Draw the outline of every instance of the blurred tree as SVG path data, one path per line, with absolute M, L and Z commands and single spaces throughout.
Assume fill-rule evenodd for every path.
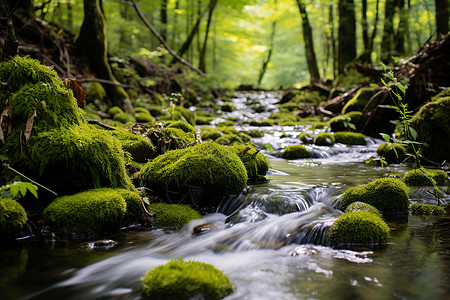
M 356 58 L 356 27 L 355 6 L 353 0 L 339 0 L 339 22 L 338 45 L 338 69 L 339 73 L 343 72 L 345 66 Z
M 449 31 L 449 0 L 435 0 L 436 22 L 436 28 L 437 34 L 441 34 L 444 35 L 448 33 Z

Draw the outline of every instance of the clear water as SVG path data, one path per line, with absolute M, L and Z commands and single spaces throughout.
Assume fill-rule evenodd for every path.
M 0 248 L 0 299 L 141 299 L 140 278 L 151 268 L 166 263 L 173 257 L 210 263 L 227 274 L 236 287 L 236 292 L 225 299 L 447 299 L 450 289 L 450 214 L 440 218 L 423 218 L 410 216 L 402 219 L 387 220 L 392 232 L 392 238 L 386 248 L 377 250 L 362 249 L 342 250 L 329 247 L 328 229 L 340 214 L 338 197 L 347 187 L 362 184 L 390 173 L 404 173 L 408 167 L 399 165 L 381 169 L 362 162 L 375 154 L 376 147 L 382 141 L 368 140 L 368 146 L 348 147 L 338 145 L 330 148 L 322 147 L 310 147 L 316 154 L 314 159 L 288 161 L 278 158 L 279 149 L 296 142 L 295 138 L 280 139 L 280 132 L 290 133 L 293 137 L 305 128 L 266 128 L 266 137 L 254 140 L 261 148 L 269 142 L 275 151 L 262 151 L 269 157 L 271 166 L 267 183 L 251 186 L 242 194 L 222 203 L 217 212 L 195 221 L 177 232 L 151 231 L 125 231 L 106 238 L 116 241 L 97 248 L 86 242 L 51 240 L 38 242 L 25 240 L 13 246 Z M 411 200 L 429 203 L 435 201 L 425 189 L 411 190 Z

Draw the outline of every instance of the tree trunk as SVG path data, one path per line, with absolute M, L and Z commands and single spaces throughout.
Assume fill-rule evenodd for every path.
M 262 80 L 266 72 L 267 68 L 268 65 L 271 59 L 272 54 L 274 46 L 274 39 L 275 35 L 276 27 L 277 22 L 275 21 L 273 22 L 272 23 L 272 29 L 270 37 L 269 46 L 269 48 L 266 59 L 263 62 L 263 64 L 258 78 L 257 87 L 260 87 Z
M 163 38 L 163 39 L 167 41 L 167 25 L 168 21 L 167 12 L 167 0 L 161 0 L 160 16 L 161 28 L 160 33 Z
M 437 34 L 440 35 L 444 35 L 448 33 L 449 31 L 449 0 L 435 0 L 436 22 L 436 26 Z
M 100 4 L 100 0 L 84 0 L 84 18 L 76 44 L 79 50 L 83 52 L 88 62 L 90 70 L 99 78 L 112 81 L 116 81 L 109 64 L 107 60 L 107 44 L 105 23 L 105 19 Z M 115 85 L 103 84 L 105 91 L 113 106 L 118 106 L 131 113 L 132 113 L 132 107 L 127 94 L 123 88 Z
M 408 16 L 409 12 L 405 5 L 406 4 L 404 0 L 397 0 L 397 5 L 399 17 L 399 21 L 398 26 L 395 37 L 395 47 L 396 55 L 405 55 L 405 44 L 406 34 L 408 26 Z
M 385 7 L 385 14 L 383 32 L 381 44 L 381 59 L 383 63 L 388 64 L 392 61 L 392 57 L 394 54 L 394 20 L 395 4 L 395 0 L 386 0 Z
M 208 17 L 205 35 L 202 48 L 201 49 L 199 60 L 199 69 L 204 72 L 206 73 L 206 54 L 209 31 L 211 23 L 214 10 L 217 4 L 218 0 L 212 0 L 210 1 Z
M 356 35 L 355 12 L 355 6 L 353 0 L 339 0 L 339 28 L 338 39 L 339 43 L 338 48 L 338 70 L 341 74 L 346 65 L 353 61 L 356 57 Z
M 312 31 L 308 18 L 304 2 L 301 0 L 297 0 L 297 2 L 299 9 L 302 21 L 302 25 L 303 37 L 305 45 L 305 53 L 307 61 L 308 68 L 310 75 L 310 81 L 312 82 L 320 80 L 320 75 L 315 54 L 314 47 Z
M 331 2 L 329 6 L 329 23 L 331 28 L 330 33 L 332 52 L 333 73 L 333 79 L 335 79 L 338 73 L 338 53 L 336 45 L 335 29 L 334 24 L 334 3 Z

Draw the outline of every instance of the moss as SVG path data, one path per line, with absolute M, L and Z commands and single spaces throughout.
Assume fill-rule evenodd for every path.
M 304 132 L 301 133 L 301 134 L 297 136 L 297 140 L 298 138 L 302 143 L 307 144 L 311 144 L 313 143 L 313 139 L 310 133 Z
M 405 183 L 410 186 L 431 186 L 433 185 L 429 178 L 423 172 L 421 169 L 414 169 L 407 172 L 403 178 Z M 446 172 L 442 170 L 437 170 L 425 169 L 425 170 L 430 178 L 434 179 L 437 185 L 445 185 L 448 181 L 448 176 Z
M 214 119 L 213 117 L 201 116 L 197 116 L 196 119 L 196 125 L 207 125 L 211 124 L 211 123 Z
M 93 102 L 96 100 L 104 101 L 102 100 L 106 97 L 106 93 L 101 83 L 97 82 L 89 82 L 88 87 L 86 90 L 86 99 L 91 102 Z
M 411 124 L 417 131 L 419 138 L 424 144 L 423 151 L 423 155 L 427 158 L 433 161 L 440 162 L 447 160 L 450 161 L 450 139 L 448 138 L 450 135 L 450 96 L 440 98 L 437 101 L 426 104 L 417 112 L 411 120 Z
M 118 192 L 112 189 L 103 188 L 85 191 L 74 195 L 68 196 L 58 197 L 44 210 L 43 215 L 45 221 L 53 225 L 59 231 L 68 232 L 100 232 L 118 229 L 126 212 L 126 201 Z
M 177 128 L 187 133 L 191 133 L 196 134 L 197 130 L 189 123 L 185 121 L 176 121 L 174 122 L 168 122 L 166 126 L 166 128 Z
M 201 137 L 203 141 L 211 140 L 214 141 L 222 136 L 222 133 L 215 129 L 211 129 L 211 130 L 204 131 L 202 130 L 200 134 Z
M 312 127 L 312 130 L 320 129 L 324 129 L 324 128 L 328 127 L 328 123 L 324 122 L 315 122 Z
M 362 211 L 357 211 L 355 212 L 348 212 L 341 215 L 332 226 L 330 231 L 332 244 L 338 246 L 352 246 L 356 245 L 361 246 L 384 246 L 390 238 L 390 230 L 386 223 L 378 216 L 370 212 Z
M 349 123 L 353 124 L 358 130 L 359 126 L 359 125 L 362 114 L 361 112 L 352 111 L 342 115 L 334 117 L 329 121 L 330 127 L 332 132 L 347 131 L 353 131 L 353 129 L 348 125 Z
M 181 129 L 173 127 L 171 128 L 161 128 L 160 126 L 156 126 L 151 128 L 146 132 L 146 136 L 150 139 L 152 143 L 156 148 L 158 153 L 162 154 L 166 152 L 166 151 L 185 148 L 196 143 L 196 136 L 192 133 L 186 133 Z
M 244 164 L 247 171 L 248 179 L 250 181 L 255 181 L 260 180 L 262 176 L 265 176 L 269 168 L 269 163 L 268 158 L 257 150 L 254 146 L 238 144 L 231 147 L 231 148 L 239 157 Z
M 12 199 L 0 197 L 0 236 L 5 237 L 13 237 L 20 233 L 21 230 L 25 224 L 27 219 L 27 215 L 23 207 L 16 201 Z
M 124 112 L 125 113 L 118 113 L 114 115 L 113 120 L 119 122 L 124 123 L 124 124 L 129 122 L 134 123 L 136 122 L 136 120 L 133 116 L 128 113 Z
M 282 158 L 289 159 L 309 158 L 311 156 L 310 151 L 305 148 L 304 146 L 300 145 L 292 145 L 285 148 L 282 153 Z
M 117 129 L 113 131 L 109 131 L 110 134 L 119 140 L 123 150 L 131 154 L 133 160 L 142 163 L 147 162 L 147 160 L 156 157 L 157 153 L 155 148 L 149 140 L 144 137 L 140 135 L 134 134 L 126 130 L 122 129 Z
M 236 129 L 231 125 L 232 126 L 217 126 L 217 128 L 216 129 L 224 134 L 232 134 L 239 135 L 239 131 Z
M 320 146 L 331 146 L 335 143 L 335 139 L 333 135 L 333 134 L 326 132 L 320 132 L 314 139 L 314 144 Z
M 29 145 L 29 159 L 27 163 L 30 169 L 39 172 L 42 180 L 51 182 L 50 186 L 54 187 L 57 191 L 66 194 L 92 188 L 104 187 L 123 188 L 131 188 L 131 183 L 125 171 L 124 154 L 120 142 L 109 133 L 84 124 L 80 126 L 72 126 L 63 130 L 54 130 L 42 133 L 35 137 L 31 138 Z
M 399 163 L 403 161 L 405 157 L 406 151 L 405 147 L 399 144 L 395 143 L 383 143 L 378 147 L 376 152 L 380 157 L 384 157 L 387 163 L 391 164 L 392 163 Z
M 153 121 L 154 121 L 154 119 L 151 115 L 146 113 L 142 113 L 138 112 L 139 113 L 135 113 L 135 118 L 137 122 L 142 123 L 149 123 Z
M 156 117 L 160 116 L 164 114 L 164 112 L 161 106 L 159 105 L 154 105 L 152 106 L 148 109 L 151 115 L 155 117 Z
M 253 138 L 257 138 L 264 137 L 264 132 L 258 129 L 251 129 L 243 132 L 245 133 L 252 137 Z
M 298 104 L 302 104 L 306 103 L 311 104 L 315 104 L 317 105 L 321 103 L 324 99 L 320 96 L 319 92 L 315 91 L 311 92 L 307 91 L 301 91 L 300 94 L 295 96 L 294 98 L 290 101 Z
M 116 115 L 119 114 L 123 114 L 124 112 L 121 108 L 117 106 L 115 106 L 111 107 L 108 111 L 108 113 L 112 118 Z
M 278 107 L 280 107 L 280 109 L 286 109 L 291 112 L 299 109 L 299 105 L 297 103 L 289 102 L 287 103 L 282 104 Z
M 239 135 L 240 139 L 241 138 L 244 143 L 248 143 L 250 142 L 252 138 L 251 136 L 246 134 L 247 133 L 240 132 Z
M 201 298 L 211 300 L 222 299 L 236 290 L 227 276 L 213 266 L 205 263 L 191 261 L 187 261 L 180 260 L 172 260 L 168 263 L 150 270 L 146 274 L 142 279 L 143 293 L 148 298 L 157 300 L 176 299 L 184 300 Z
M 430 215 L 444 215 L 445 211 L 444 207 L 430 204 L 412 203 L 409 207 L 410 213 L 413 215 L 423 216 Z
M 382 178 L 373 181 L 367 184 L 356 187 L 351 187 L 342 195 L 341 210 L 346 210 L 347 206 L 354 202 L 362 202 L 367 203 L 377 208 L 385 214 L 402 214 L 406 213 L 409 205 L 408 196 L 408 190 L 405 184 L 401 181 L 395 178 Z
M 244 143 L 240 136 L 236 134 L 224 134 L 215 140 L 215 142 L 224 145 L 231 145 L 236 143 L 240 144 Z
M 156 214 L 152 221 L 152 225 L 159 228 L 163 228 L 178 229 L 182 227 L 191 221 L 197 219 L 201 219 L 201 214 L 197 211 L 187 205 L 159 203 L 158 203 L 156 204 L 150 204 L 148 208 L 150 212 Z
M 261 127 L 266 126 L 271 126 L 275 125 L 276 122 L 273 120 L 268 119 L 266 120 L 254 120 L 249 122 L 249 125 L 253 126 L 257 126 Z
M 296 115 L 290 112 L 277 112 L 270 115 L 269 119 L 276 120 L 278 123 L 283 122 L 295 122 L 299 121 L 299 117 Z
M 232 112 L 236 110 L 236 107 L 230 103 L 226 103 L 221 106 L 221 111 L 224 112 Z
M 349 132 L 335 132 L 334 135 L 335 141 L 336 143 L 340 143 L 348 145 L 366 145 L 365 135 L 361 133 Z
M 203 143 L 184 149 L 169 151 L 164 154 L 159 156 L 152 161 L 147 163 L 142 170 L 139 177 L 144 185 L 161 195 L 166 195 L 166 191 L 172 191 L 179 192 L 188 189 L 200 189 L 204 200 L 211 200 L 221 196 L 240 193 L 247 183 L 247 173 L 244 165 L 237 155 L 231 150 L 224 146 L 214 143 Z M 208 195 L 212 198 L 206 199 Z
M 382 217 L 382 215 L 378 209 L 371 205 L 363 202 L 354 202 L 347 206 L 346 210 L 345 208 L 345 212 L 347 212 L 364 211 L 372 213 L 380 217 Z
M 372 88 L 360 88 L 352 99 L 348 101 L 345 105 L 342 110 L 342 114 L 344 114 L 351 111 L 357 111 L 362 112 L 364 108 L 370 99 L 374 94 L 374 89 Z
M 160 120 L 164 120 L 179 121 L 179 120 L 188 122 L 192 125 L 195 125 L 195 117 L 194 113 L 187 109 L 183 107 L 177 106 L 176 105 L 174 109 L 170 108 L 169 109 L 169 114 L 164 115 L 160 116 Z

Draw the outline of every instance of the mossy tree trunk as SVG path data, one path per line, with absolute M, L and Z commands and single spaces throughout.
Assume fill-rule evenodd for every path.
M 107 44 L 105 18 L 101 6 L 101 0 L 84 0 L 84 18 L 76 44 L 79 49 L 83 52 L 88 62 L 90 70 L 97 76 L 102 79 L 117 82 L 113 74 L 110 66 L 107 60 Z M 126 91 L 120 86 L 109 84 L 103 84 L 105 91 L 113 106 L 118 106 L 131 113 L 132 113 L 132 107 Z
M 449 0 L 435 0 L 436 22 L 437 35 L 438 34 L 446 35 L 449 31 Z
M 353 61 L 356 57 L 356 40 L 355 7 L 353 0 L 339 0 L 339 14 L 338 51 L 338 69 L 339 73 L 343 72 L 345 66 Z

